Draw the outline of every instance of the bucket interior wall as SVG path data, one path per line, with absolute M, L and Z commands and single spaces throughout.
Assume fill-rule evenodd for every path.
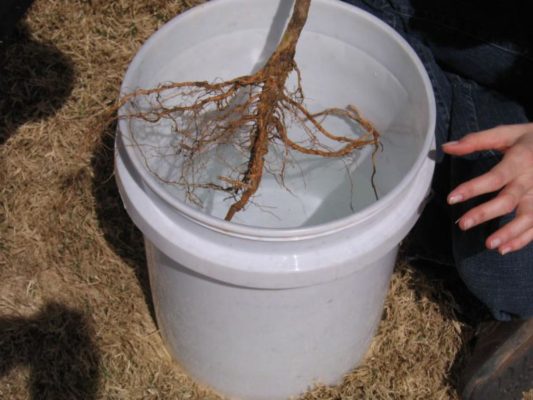
M 390 37 L 378 33 L 373 36 L 374 44 L 368 44 L 365 35 L 367 22 L 363 20 L 360 27 L 354 27 L 353 20 L 343 18 L 342 13 L 317 3 L 312 11 L 297 48 L 296 60 L 302 74 L 305 104 L 311 111 L 355 105 L 365 118 L 373 122 L 381 133 L 381 148 L 375 156 L 375 179 L 371 180 L 374 164 L 372 158 L 373 147 L 368 147 L 344 159 L 329 159 L 290 152 L 286 160 L 283 185 L 277 175 L 285 151 L 281 145 L 271 148 L 268 157 L 275 166 L 272 172 L 266 172 L 259 190 L 244 212 L 237 213 L 233 222 L 259 227 L 276 228 L 306 227 L 329 222 L 356 213 L 376 201 L 375 188 L 380 199 L 386 196 L 410 170 L 421 151 L 429 122 L 423 87 L 410 58 L 401 55 Z M 248 74 L 259 67 L 275 46 L 288 15 L 282 2 L 250 2 L 235 13 L 232 23 L 219 24 L 215 13 L 198 13 L 165 33 L 166 40 L 159 40 L 134 73 L 134 81 L 145 88 L 171 81 L 222 80 Z M 149 125 L 133 120 L 130 131 L 136 135 L 135 144 L 152 171 L 167 181 L 178 181 L 181 165 L 172 146 L 174 140 L 170 125 L 164 122 Z M 234 164 L 246 163 L 246 158 L 228 146 L 219 146 L 216 152 L 205 155 L 207 162 L 195 178 L 217 180 L 217 176 L 224 175 L 227 159 Z M 196 194 L 202 205 L 187 203 L 221 219 L 234 201 L 227 193 L 210 190 L 198 190 Z M 164 183 L 153 174 L 149 178 L 179 201 L 187 202 L 182 186 Z M 324 124 L 336 134 L 358 134 L 341 119 L 328 119 Z M 289 133 L 295 140 L 304 134 L 289 124 Z M 330 34 L 332 22 L 335 26 L 335 34 Z M 231 18 L 232 13 L 227 11 L 224 19 Z M 229 1 L 226 8 L 232 8 Z

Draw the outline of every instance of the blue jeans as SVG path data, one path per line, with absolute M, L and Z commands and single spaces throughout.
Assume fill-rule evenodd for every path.
M 439 148 L 442 143 L 460 138 L 468 133 L 506 124 L 525 123 L 533 116 L 532 98 L 533 88 L 533 34 L 529 32 L 531 11 L 512 6 L 516 2 L 482 2 L 475 0 L 343 0 L 374 14 L 397 30 L 413 47 L 423 62 L 434 87 L 437 105 L 437 165 L 433 184 L 434 196 L 415 228 L 415 238 L 422 238 L 416 246 L 421 257 L 444 264 L 455 264 L 461 278 L 472 293 L 486 305 L 497 320 L 508 320 L 514 317 L 525 318 L 533 317 L 533 244 L 520 251 L 502 256 L 485 248 L 484 243 L 489 234 L 512 218 L 513 214 L 488 222 L 465 233 L 453 223 L 467 210 L 491 197 L 487 196 L 451 207 L 447 206 L 446 197 L 450 190 L 460 183 L 486 172 L 501 160 L 501 155 L 492 151 L 481 152 L 461 158 L 445 156 Z

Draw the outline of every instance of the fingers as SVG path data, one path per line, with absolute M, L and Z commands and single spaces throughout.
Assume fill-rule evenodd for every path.
M 456 187 L 448 196 L 448 203 L 452 205 L 460 202 L 465 201 L 483 194 L 491 193 L 500 190 L 506 185 L 515 177 L 517 165 L 517 161 L 515 157 L 510 156 L 506 154 L 500 163 L 499 163 L 487 173 L 464 183 Z M 510 193 L 514 195 L 514 190 Z
M 533 241 L 533 229 L 530 229 L 514 239 L 499 248 L 500 254 L 504 255 L 510 252 L 517 251 L 523 248 Z
M 443 145 L 444 152 L 453 155 L 460 156 L 472 153 L 477 151 L 492 150 L 504 151 L 511 146 L 525 133 L 533 130 L 533 123 L 530 124 L 504 125 L 475 133 L 468 134 L 458 141 L 449 142 Z
M 494 233 L 487 238 L 486 243 L 487 248 L 497 250 L 503 255 L 513 251 L 517 251 L 524 247 L 533 240 L 533 196 L 529 196 L 531 200 L 522 202 L 518 208 L 516 218 Z
M 499 150 L 504 152 L 504 157 L 495 167 L 488 172 L 456 187 L 448 196 L 448 204 L 454 204 L 468 200 L 487 193 L 500 192 L 495 198 L 469 210 L 458 220 L 459 228 L 467 230 L 486 221 L 503 216 L 516 210 L 516 215 L 513 220 L 487 238 L 486 245 L 489 249 L 497 249 L 502 255 L 522 248 L 533 241 L 533 123 L 525 124 L 503 126 L 480 132 L 467 135 L 458 142 L 449 143 L 443 146 L 444 151 L 449 154 L 459 156 L 482 150 Z
M 458 221 L 458 223 L 461 229 L 466 230 L 482 223 L 498 217 L 503 216 L 515 210 L 519 204 L 524 199 L 530 187 L 529 184 L 533 184 L 533 175 L 529 181 L 527 182 L 516 181 L 506 187 L 493 199 L 473 208 L 463 215 Z

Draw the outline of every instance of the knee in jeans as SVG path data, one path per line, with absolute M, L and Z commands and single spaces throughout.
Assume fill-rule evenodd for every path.
M 476 297 L 488 307 L 494 317 L 499 320 L 509 320 L 513 318 L 533 318 L 533 246 L 529 246 L 524 250 L 504 256 L 494 252 L 485 251 L 483 254 L 463 260 L 456 265 L 460 275 L 467 286 Z

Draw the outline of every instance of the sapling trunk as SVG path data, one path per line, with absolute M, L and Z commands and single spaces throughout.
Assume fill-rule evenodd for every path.
M 268 163 L 267 154 L 274 144 L 281 143 L 285 149 L 319 157 L 338 158 L 350 155 L 355 150 L 371 144 L 377 149 L 379 141 L 379 133 L 370 122 L 362 118 L 355 107 L 349 106 L 345 109 L 335 108 L 327 109 L 319 113 L 312 113 L 305 108 L 300 72 L 295 62 L 296 47 L 308 16 L 311 0 L 296 0 L 290 20 L 279 44 L 264 66 L 254 74 L 238 77 L 228 81 L 220 82 L 195 81 L 165 84 L 151 89 L 140 89 L 121 98 L 118 107 L 134 103 L 141 98 L 148 99 L 155 96 L 149 110 L 133 111 L 124 114 L 121 118 L 140 119 L 152 123 L 167 120 L 171 121 L 178 136 L 179 154 L 186 162 L 182 164 L 183 170 L 178 181 L 168 182 L 183 186 L 190 201 L 202 205 L 195 193 L 197 189 L 219 190 L 228 193 L 234 200 L 224 218 L 229 221 L 240 211 L 245 208 L 259 188 Z M 228 144 L 235 146 L 246 156 L 247 162 L 234 168 L 232 176 L 218 176 L 217 181 L 200 182 L 189 174 L 198 169 L 196 165 L 201 155 L 219 146 Z M 359 137 L 335 134 L 326 129 L 319 120 L 328 116 L 341 117 L 362 127 L 366 134 Z M 308 136 L 308 143 L 292 141 L 288 133 L 287 124 L 288 115 L 299 124 Z M 292 91 L 287 90 L 287 80 L 291 74 L 296 74 L 296 89 Z M 339 144 L 340 148 L 332 149 L 320 143 L 321 136 Z M 183 99 L 178 105 L 166 104 L 163 98 Z

